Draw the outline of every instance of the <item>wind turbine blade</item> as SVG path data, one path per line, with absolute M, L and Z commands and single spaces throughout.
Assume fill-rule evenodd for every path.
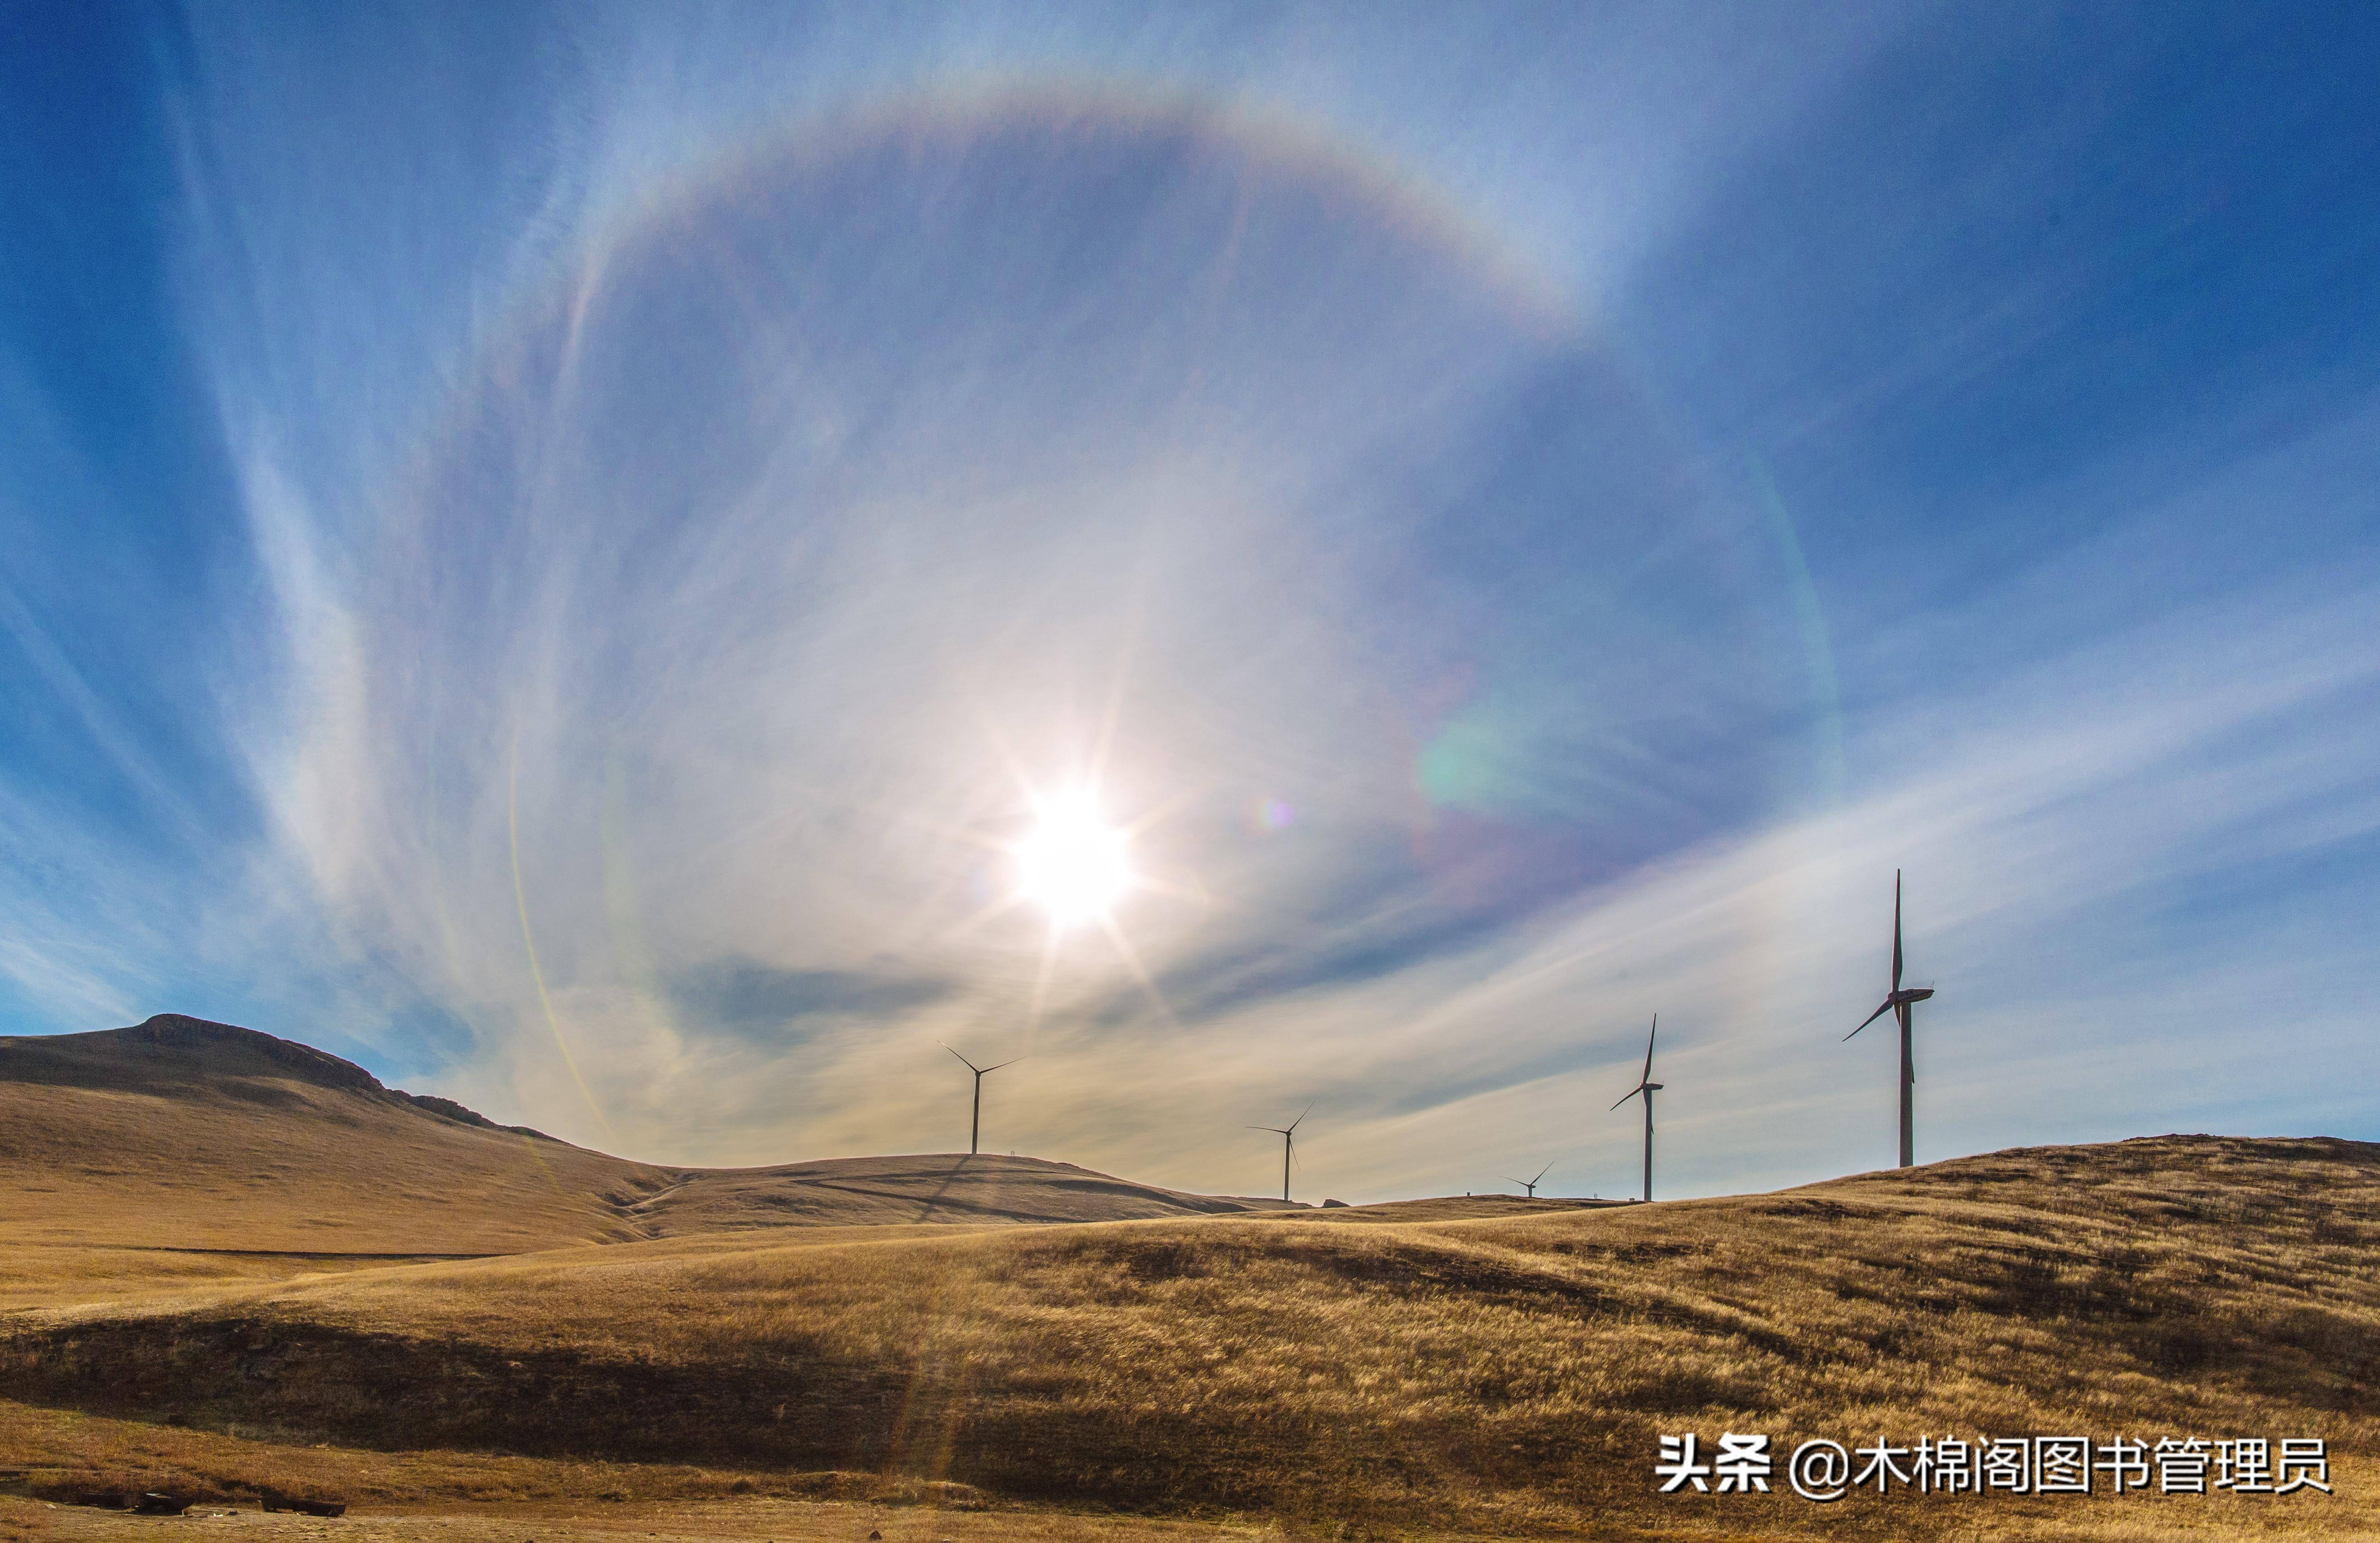
M 1641 1083 L 1637 1088 L 1633 1089 L 1611 1106 L 1611 1110 L 1615 1111 L 1645 1090 Z
M 1891 1009 L 1893 1005 L 1888 1000 L 1858 1027 L 1844 1037 L 1845 1041 L 1853 1037 Z
M 1008 1062 L 983 1068 L 983 1072 L 987 1075 L 991 1072 L 1017 1063 L 1027 1057 L 1016 1057 Z
M 1649 1083 L 1654 1051 L 1654 1042 L 1658 1030 L 1658 1013 L 1653 1015 L 1651 1029 L 1648 1033 L 1647 1051 L 1645 1071 L 1640 1080 L 1641 1083 Z
M 1894 929 L 1891 982 L 1891 990 L 1896 993 L 1900 990 L 1903 971 L 1903 954 L 1901 923 L 1901 872 L 1896 869 Z
M 1546 1173 L 1550 1171 L 1551 1163 L 1550 1161 L 1541 1169 L 1540 1173 L 1528 1183 L 1533 1185 L 1542 1181 Z
M 1300 1116 L 1294 1121 L 1289 1130 L 1293 1131 L 1311 1112 L 1314 1105 L 1310 1102 L 1305 1111 L 1302 1112 Z
M 945 1043 L 938 1041 L 944 1048 L 957 1058 L 973 1072 L 978 1072 L 979 1075 L 981 1070 L 978 1068 L 963 1055 Z

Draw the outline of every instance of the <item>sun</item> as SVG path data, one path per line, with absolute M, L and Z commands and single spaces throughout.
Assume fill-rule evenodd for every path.
M 1019 896 L 1041 905 L 1058 929 L 1104 919 L 1135 881 L 1128 863 L 1128 834 L 1108 823 L 1095 796 L 1087 790 L 1078 789 L 1034 799 L 1036 824 L 1013 847 L 1018 869 Z

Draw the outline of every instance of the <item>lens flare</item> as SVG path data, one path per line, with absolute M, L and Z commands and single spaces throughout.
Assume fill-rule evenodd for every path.
M 1020 894 L 1044 907 L 1058 929 L 1103 919 L 1132 882 L 1125 832 L 1110 825 L 1090 794 L 1077 790 L 1036 801 L 1036 825 L 1014 848 L 1018 866 Z

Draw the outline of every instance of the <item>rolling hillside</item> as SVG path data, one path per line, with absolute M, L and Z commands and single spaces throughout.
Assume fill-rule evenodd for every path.
M 976 1226 L 1192 1216 L 1279 1208 L 1280 1201 L 1184 1195 L 1039 1160 L 955 1154 L 834 1160 L 742 1170 L 675 1169 L 595 1153 L 523 1128 L 500 1126 L 454 1102 L 387 1089 L 360 1067 L 306 1046 L 232 1026 L 164 1014 L 133 1027 L 56 1037 L 0 1039 L 0 1253 L 11 1256 L 0 1303 L 45 1298 L 58 1271 L 104 1278 L 88 1260 L 27 1250 L 115 1250 L 118 1282 L 144 1272 L 168 1282 L 230 1274 L 268 1276 L 388 1259 L 492 1255 L 751 1227 L 912 1224 Z
M 979 1495 L 1004 1502 L 1266 1518 L 1329 1534 L 2106 1538 L 2374 1536 L 2380 1512 L 2380 1146 L 2171 1136 L 2104 1147 L 2020 1150 L 1749 1197 L 1626 1207 L 1492 1197 L 1321 1211 L 1179 1195 L 1029 1160 L 880 1159 L 722 1172 L 637 1165 L 421 1104 L 304 1047 L 186 1019 L 0 1049 L 0 1454 L 50 1488 L 171 1482 L 197 1494 L 309 1487 L 368 1502 L 505 1496 Z M 1787 1494 L 1655 1497 L 1651 1470 L 1661 1434 L 1865 1440 L 2047 1434 L 2325 1439 L 2337 1494 L 2058 1497 L 1863 1495 L 1818 1507 Z
M 0 1382 L 30 1404 L 362 1449 L 512 1453 L 554 1463 L 693 1464 L 779 1485 L 832 1470 L 975 1486 L 994 1496 L 1192 1513 L 1254 1513 L 1367 1529 L 1769 1537 L 2366 1536 L 2380 1520 L 2368 1476 L 2380 1453 L 2380 1148 L 2344 1142 L 2175 1138 L 2012 1152 L 1748 1197 L 1421 1223 L 1332 1224 L 1315 1212 L 962 1232 L 745 1232 L 211 1289 L 165 1302 L 18 1313 L 0 1338 Z M 1656 1499 L 1649 1472 L 1662 1433 L 1733 1429 L 1845 1441 L 2067 1433 L 2326 1439 L 2337 1495 L 1942 1499 L 1900 1494 L 1819 1508 L 1785 1494 Z

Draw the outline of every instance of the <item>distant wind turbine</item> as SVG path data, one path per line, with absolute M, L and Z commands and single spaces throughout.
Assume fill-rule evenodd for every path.
M 1652 1095 L 1662 1088 L 1664 1085 L 1652 1082 L 1650 1078 L 1655 1037 L 1658 1031 L 1658 1014 L 1655 1014 L 1648 1036 L 1646 1059 L 1644 1073 L 1638 1085 L 1611 1107 L 1615 1112 L 1631 1099 L 1642 1096 L 1644 1102 L 1645 1135 L 1644 1178 L 1644 1199 L 1649 1203 L 1651 1197 L 1652 1156 L 1654 1129 Z
M 1254 1130 L 1268 1131 L 1284 1136 L 1283 1198 L 1286 1203 L 1290 1198 L 1290 1172 L 1292 1153 L 1293 1148 L 1293 1132 L 1314 1107 L 1310 1103 L 1308 1107 L 1289 1127 L 1245 1127 Z
M 990 1073 L 1016 1063 L 1025 1057 L 1014 1058 L 1010 1062 L 979 1068 L 946 1043 L 941 1046 L 958 1058 L 974 1075 L 974 1092 L 970 1140 L 970 1155 L 976 1154 L 978 1149 L 980 1113 L 980 1094 L 982 1078 Z
M 1534 1179 L 1523 1180 L 1510 1176 L 1505 1176 L 1505 1181 L 1523 1186 L 1528 1197 L 1534 1197 L 1535 1190 L 1551 1166 L 1550 1160 Z
M 1913 1166 L 1913 1061 L 1912 1033 L 1912 1005 L 1936 994 L 1932 988 L 1903 989 L 1901 983 L 1904 964 L 1901 926 L 1901 872 L 1896 869 L 1895 900 L 1890 990 L 1881 1005 L 1846 1038 L 1846 1041 L 1888 1011 L 1895 1013 L 1900 1031 L 1900 1167 Z

